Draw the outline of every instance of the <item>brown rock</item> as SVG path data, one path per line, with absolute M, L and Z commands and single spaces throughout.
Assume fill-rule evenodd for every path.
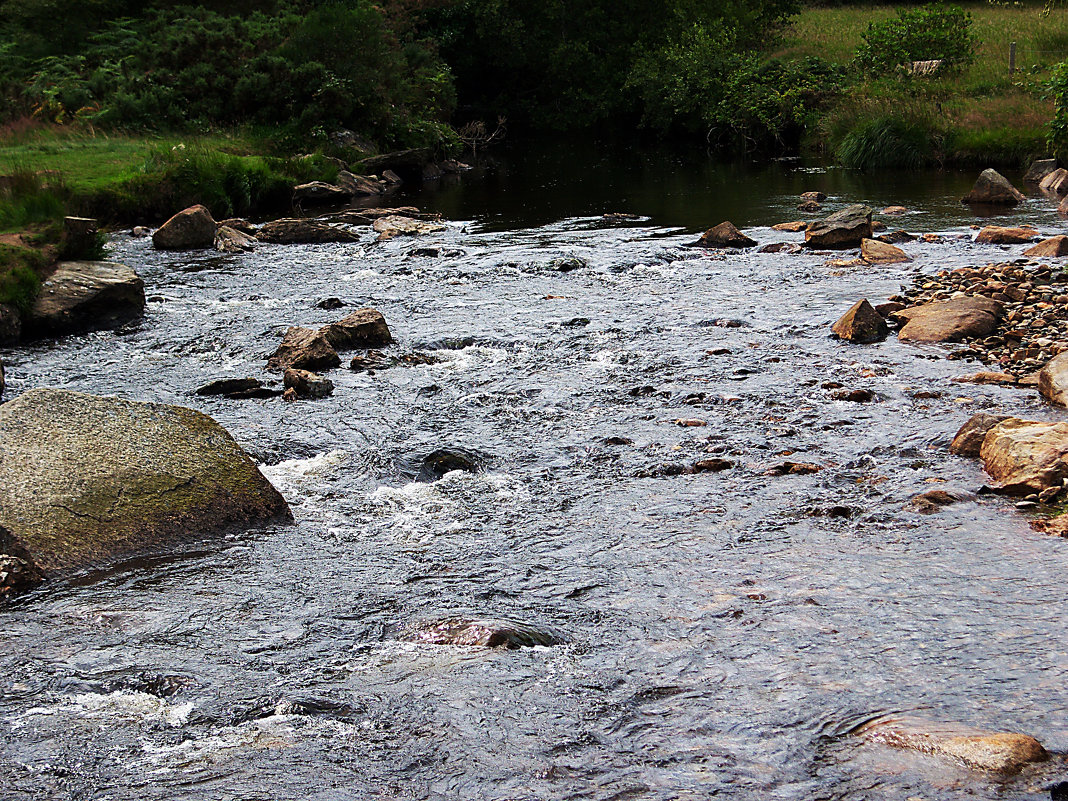
M 767 469 L 763 474 L 767 476 L 802 475 L 807 475 L 816 473 L 822 470 L 821 466 L 810 463 L 804 463 L 788 461 L 776 464 Z
M 1022 734 L 979 730 L 956 723 L 944 723 L 911 718 L 884 718 L 865 725 L 856 733 L 868 741 L 952 759 L 974 769 L 1009 775 L 1019 772 L 1025 765 L 1046 760 L 1050 756 L 1036 739 Z
M 980 454 L 987 472 L 1001 485 L 1000 490 L 1006 494 L 1023 496 L 1040 492 L 1053 486 L 1061 486 L 1064 478 L 1068 476 L 1068 422 L 1050 423 L 1010 418 L 993 427 L 984 438 Z
M 890 206 L 883 209 L 880 213 L 884 215 L 888 215 L 895 216 L 907 213 L 908 209 L 905 207 L 899 205 L 895 206 Z
M 808 191 L 800 194 L 800 201 L 813 201 L 819 203 L 821 203 L 827 199 L 827 195 L 825 193 L 818 191 Z
M 342 187 L 319 181 L 309 183 L 296 186 L 293 190 L 293 203 L 299 207 L 303 205 L 336 204 L 348 203 L 354 193 Z
M 872 264 L 891 264 L 911 261 L 910 257 L 903 251 L 894 245 L 871 239 L 863 239 L 861 245 L 861 257 L 866 261 Z
M 798 204 L 797 209 L 800 211 L 807 213 L 817 213 L 823 209 L 819 202 L 812 200 L 805 200 Z
M 359 348 L 379 348 L 391 344 L 393 340 L 383 315 L 375 309 L 366 308 L 355 311 L 341 321 L 323 327 L 320 331 L 336 350 L 347 350 Z
M 871 390 L 863 389 L 841 389 L 832 393 L 831 397 L 836 400 L 860 403 L 867 403 L 875 400 L 875 395 Z
M 379 233 L 378 241 L 385 241 L 398 236 L 407 236 L 422 235 L 446 230 L 446 226 L 440 224 L 423 222 L 407 217 L 396 215 L 377 218 L 372 224 L 373 230 Z
M 153 246 L 159 249 L 178 250 L 209 248 L 213 246 L 217 225 L 207 208 L 202 205 L 196 205 L 177 213 L 161 226 L 152 236 Z
M 1058 168 L 1045 176 L 1039 183 L 1039 188 L 1044 191 L 1059 196 L 1065 195 L 1068 191 L 1068 171 L 1062 168 Z
M 969 457 L 978 457 L 984 440 L 988 432 L 997 425 L 1010 417 L 1002 415 L 993 415 L 986 413 L 979 413 L 970 418 L 957 432 L 949 447 L 950 452 L 957 455 Z
M 832 327 L 832 333 L 840 339 L 856 343 L 869 343 L 884 340 L 888 334 L 888 327 L 886 321 L 870 304 L 866 299 L 862 299 L 853 305 Z
M 1040 184 L 1046 177 L 1057 169 L 1057 159 L 1041 159 L 1033 161 L 1023 178 L 1024 182 L 1030 184 Z
M 725 221 L 716 226 L 705 231 L 698 241 L 699 246 L 714 248 L 741 248 L 754 246 L 758 242 L 741 233 L 730 221 Z
M 994 169 L 987 169 L 982 172 L 969 194 L 962 199 L 962 203 L 969 204 L 1002 205 L 1015 206 L 1024 200 L 1024 196 L 1006 179 Z
M 266 224 L 255 234 L 260 241 L 278 244 L 293 244 L 355 242 L 359 241 L 358 235 L 342 228 L 311 220 L 292 218 L 283 218 Z
M 802 252 L 803 248 L 798 243 L 783 243 L 772 243 L 759 247 L 757 252 L 762 253 L 783 253 L 794 254 Z
M 228 218 L 217 223 L 219 227 L 227 227 L 250 236 L 255 236 L 256 232 L 255 226 L 247 220 L 243 218 Z
M 986 337 L 996 329 L 998 320 L 1003 314 L 1003 307 L 999 302 L 985 297 L 957 297 L 950 300 L 911 307 L 895 313 L 891 316 L 905 323 L 899 333 L 899 339 L 906 341 L 935 343 L 946 342 L 956 342 L 968 337 Z
M 294 368 L 313 371 L 332 368 L 341 365 L 340 357 L 322 332 L 300 327 L 289 327 L 278 348 L 268 361 L 268 369 L 282 371 L 288 368 Z
M 1037 238 L 1037 232 L 1031 228 L 1011 227 L 987 226 L 980 230 L 975 241 L 986 244 L 1018 244 L 1030 242 Z
M 846 208 L 810 225 L 805 233 L 806 246 L 816 249 L 839 249 L 859 247 L 864 239 L 872 239 L 871 208 L 857 204 Z
M 1068 538 L 1068 514 L 1062 514 L 1054 517 L 1040 520 L 1035 520 L 1030 523 L 1032 529 L 1039 532 L 1066 538 Z
M 1066 197 L 1059 202 L 1057 210 L 1059 214 L 1068 216 L 1068 194 Z M 1068 181 L 1068 179 L 1065 180 Z
M 353 174 L 345 169 L 338 173 L 337 180 L 338 186 L 347 193 L 354 196 L 374 196 L 383 194 L 389 186 L 385 181 L 378 181 L 366 176 Z
M 789 222 L 777 224 L 772 226 L 772 230 L 778 231 L 795 233 L 803 231 L 808 227 L 809 223 L 802 221 L 795 221 L 793 222 Z
M 956 383 L 988 384 L 1005 385 L 1013 385 L 1017 383 L 1017 379 L 1014 375 L 1000 372 L 981 371 L 976 373 L 953 378 L 952 381 Z
M 291 387 L 286 389 L 285 389 L 282 395 L 282 400 L 285 402 L 296 402 L 299 398 L 295 389 Z
M 975 498 L 969 494 L 955 491 L 949 491 L 942 489 L 935 489 L 920 494 L 911 498 L 911 503 L 920 513 L 929 514 L 939 511 L 943 508 L 967 500 Z
M 6 544 L 14 544 L 14 539 L 10 532 L 0 526 L 0 600 L 6 599 L 33 589 L 45 580 L 46 576 L 27 554 L 19 556 L 2 552 Z
M 239 253 L 254 249 L 258 243 L 256 239 L 242 232 L 227 226 L 220 226 L 215 234 L 214 245 L 216 250 L 226 253 Z
M 1059 235 L 1044 240 L 1024 251 L 1023 255 L 1035 258 L 1057 258 L 1068 256 L 1068 236 Z
M 283 383 L 287 391 L 292 389 L 298 398 L 313 399 L 320 399 L 329 396 L 334 391 L 334 385 L 330 380 L 306 370 L 291 368 L 284 370 Z
M 878 241 L 884 242 L 888 244 L 901 244 L 915 241 L 920 237 L 910 234 L 906 231 L 902 230 L 897 230 L 887 234 L 877 237 Z
M 1039 371 L 1038 380 L 1039 393 L 1050 402 L 1062 406 L 1068 406 L 1068 350 L 1052 359 Z
M 907 308 L 905 304 L 898 302 L 887 302 L 885 303 L 879 304 L 874 307 L 878 314 L 885 318 L 894 313 Z

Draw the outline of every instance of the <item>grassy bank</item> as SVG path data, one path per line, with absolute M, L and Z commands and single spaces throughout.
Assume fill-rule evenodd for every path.
M 914 166 L 917 155 L 921 166 L 951 163 L 1017 166 L 1046 152 L 1046 126 L 1054 111 L 1045 89 L 1053 65 L 1068 58 L 1068 12 L 1058 11 L 1043 17 L 1041 5 L 960 3 L 972 15 L 972 30 L 980 40 L 975 61 L 958 75 L 930 78 L 896 76 L 872 80 L 859 79 L 843 91 L 822 114 L 818 125 L 809 130 L 806 145 L 812 151 L 850 163 L 859 153 L 894 162 L 890 149 L 904 150 L 901 164 L 884 166 Z M 814 55 L 841 65 L 849 65 L 869 24 L 896 16 L 896 7 L 889 4 L 844 8 L 808 8 L 786 29 L 774 55 L 787 61 Z M 1016 73 L 1009 75 L 1010 43 L 1016 42 Z M 861 161 L 854 166 L 879 166 Z

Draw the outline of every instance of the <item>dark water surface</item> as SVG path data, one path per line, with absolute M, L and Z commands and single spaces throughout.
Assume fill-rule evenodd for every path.
M 0 612 L 0 797 L 16 799 L 869 799 L 1048 798 L 1047 785 L 1068 775 L 1063 758 L 1002 781 L 931 758 L 862 745 L 846 732 L 875 715 L 900 712 L 1034 734 L 1053 752 L 1068 752 L 1067 541 L 1034 533 L 1009 501 L 987 496 L 926 517 L 910 509 L 909 498 L 934 487 L 978 488 L 985 479 L 977 463 L 948 455 L 947 440 L 971 414 L 985 410 L 1060 420 L 1029 391 L 949 383 L 977 366 L 943 359 L 945 350 L 897 343 L 855 347 L 828 339 L 828 326 L 858 297 L 882 300 L 919 272 L 1016 257 L 1022 249 L 971 244 L 973 216 L 957 202 L 973 175 L 869 176 L 775 164 L 761 171 L 660 159 L 566 166 L 541 154 L 498 174 L 440 186 L 415 200 L 448 213 L 449 231 L 420 239 L 338 245 L 264 246 L 249 256 L 156 253 L 146 241 L 116 235 L 114 256 L 140 271 L 150 300 L 144 322 L 125 331 L 76 337 L 3 351 L 11 394 L 46 385 L 196 407 L 214 416 L 249 450 L 292 505 L 297 522 L 58 582 Z M 392 352 L 431 351 L 438 363 L 363 373 L 333 370 L 334 396 L 315 402 L 227 401 L 193 396 L 194 388 L 216 377 L 258 375 L 287 325 L 322 325 L 346 314 L 314 307 L 329 295 L 383 311 L 398 342 Z M 706 252 L 689 248 L 693 231 L 729 218 L 762 242 L 801 240 L 764 227 L 796 216 L 797 193 L 822 188 L 840 202 L 900 203 L 914 209 L 900 225 L 949 235 L 943 243 L 907 245 L 915 263 L 874 269 L 826 266 L 828 256 Z M 510 651 L 415 644 L 398 639 L 398 626 L 456 615 L 510 618 L 565 633 L 566 644 Z M 443 445 L 481 453 L 486 470 L 413 483 L 411 466 Z M 736 465 L 721 473 L 649 478 L 637 474 L 717 455 Z M 1065 228 L 1048 201 L 1034 198 L 1010 217 L 1052 233 Z M 821 383 L 874 390 L 877 404 L 835 402 Z M 815 475 L 763 476 L 784 458 L 823 466 Z M 602 222 L 606 210 L 649 215 L 633 225 Z M 413 247 L 445 247 L 451 256 L 408 256 Z M 563 273 L 554 260 L 575 258 L 585 265 Z M 678 418 L 706 420 L 706 427 L 678 427 Z

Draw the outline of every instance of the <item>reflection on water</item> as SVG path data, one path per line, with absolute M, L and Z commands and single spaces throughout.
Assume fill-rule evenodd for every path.
M 908 500 L 931 487 L 977 488 L 984 478 L 976 463 L 947 455 L 945 444 L 968 415 L 985 409 L 1056 419 L 1033 395 L 1005 387 L 950 384 L 970 367 L 897 342 L 855 347 L 829 340 L 828 325 L 858 297 L 885 298 L 919 271 L 1013 257 L 1020 251 L 957 241 L 905 246 L 917 261 L 893 268 L 829 269 L 825 256 L 705 252 L 686 247 L 694 231 L 728 217 L 761 242 L 800 240 L 762 227 L 793 216 L 798 191 L 819 188 L 841 201 L 907 205 L 906 228 L 968 234 L 961 175 L 900 176 L 883 184 L 852 173 L 589 161 L 584 169 L 552 170 L 537 159 L 482 181 L 443 187 L 421 200 L 450 214 L 450 230 L 419 241 L 263 248 L 244 256 L 156 253 L 143 241 L 117 236 L 115 256 L 140 270 L 151 297 L 144 323 L 126 332 L 92 334 L 3 352 L 12 394 L 43 384 L 192 406 L 215 416 L 261 463 L 294 508 L 295 522 L 52 585 L 0 612 L 6 637 L 0 656 L 0 796 L 20 799 L 75 798 L 791 799 L 1031 798 L 1066 770 L 1060 760 L 1003 783 L 928 758 L 860 746 L 847 732 L 878 713 L 907 713 L 1033 733 L 1053 752 L 1068 751 L 1065 541 L 1036 534 L 1009 503 L 986 495 L 925 517 Z M 195 387 L 222 376 L 258 375 L 286 325 L 322 325 L 345 313 L 315 307 L 327 296 L 382 310 L 403 352 L 430 349 L 437 362 L 368 372 L 332 371 L 335 395 L 315 402 L 230 401 L 194 396 Z M 508 619 L 564 633 L 565 645 L 499 651 L 398 641 L 397 631 L 408 623 L 454 617 Z M 446 446 L 480 454 L 484 470 L 413 482 L 413 465 Z M 722 471 L 656 478 L 660 467 L 716 457 L 732 463 Z M 1062 224 L 1048 203 L 1036 200 L 1012 216 L 1053 232 Z M 833 399 L 822 383 L 874 390 L 880 402 L 860 405 Z M 651 219 L 630 227 L 592 217 L 606 210 L 640 212 Z M 783 459 L 819 465 L 810 475 L 766 476 Z M 415 247 L 439 246 L 456 256 L 407 255 Z M 562 273 L 555 260 L 576 258 L 580 266 Z

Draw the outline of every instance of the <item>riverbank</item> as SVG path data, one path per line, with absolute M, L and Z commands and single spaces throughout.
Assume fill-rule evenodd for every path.
M 1046 90 L 1054 65 L 1068 58 L 1068 16 L 1059 11 L 1044 17 L 1042 4 L 1013 4 L 961 3 L 972 19 L 972 30 L 979 40 L 975 61 L 959 74 L 931 78 L 898 76 L 849 82 L 841 93 L 832 97 L 805 134 L 805 150 L 855 167 L 956 165 L 1018 167 L 1048 151 L 1046 140 L 1054 105 Z M 895 17 L 897 8 L 891 4 L 860 7 L 806 8 L 786 29 L 772 56 L 789 62 L 815 56 L 848 70 L 868 25 Z M 1008 72 L 1015 42 L 1015 72 Z

